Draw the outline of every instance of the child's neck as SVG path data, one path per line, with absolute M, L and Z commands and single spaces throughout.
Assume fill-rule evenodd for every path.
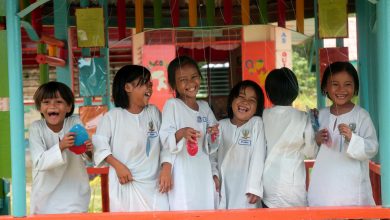
M 249 121 L 247 120 L 245 121 L 237 119 L 238 118 L 233 117 L 231 120 L 231 122 L 232 124 L 237 126 L 238 127 L 242 126 L 243 125 Z
M 137 114 L 141 113 L 145 106 L 141 106 L 132 104 L 131 103 L 127 110 L 131 113 L 133 114 Z
M 50 125 L 46 119 L 46 124 L 50 130 L 51 130 L 55 133 L 57 133 L 61 131 L 63 127 L 64 121 L 62 121 L 62 123 L 55 125 L 51 124 Z
M 196 98 L 186 98 L 188 97 L 184 98 L 180 97 L 178 98 L 183 101 L 187 106 L 196 111 L 200 110 L 199 109 L 198 103 L 196 102 Z
M 350 112 L 354 107 L 355 106 L 354 103 L 350 102 L 346 103 L 342 105 L 331 104 L 333 105 L 330 107 L 330 111 L 332 114 L 337 116 L 340 115 Z

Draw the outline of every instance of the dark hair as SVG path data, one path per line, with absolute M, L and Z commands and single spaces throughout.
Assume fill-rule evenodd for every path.
M 354 90 L 354 95 L 358 95 L 359 89 L 359 80 L 358 76 L 357 71 L 353 65 L 349 62 L 345 62 L 337 61 L 338 62 L 334 62 L 327 66 L 322 77 L 321 84 L 321 91 L 324 96 L 326 94 L 329 99 L 329 97 L 326 91 L 326 88 L 329 77 L 330 77 L 343 71 L 347 72 L 353 79 L 354 81 L 354 86 L 355 92 Z
M 241 91 L 244 90 L 249 87 L 253 88 L 257 97 L 257 102 L 256 111 L 254 115 L 261 117 L 264 109 L 264 96 L 263 92 L 261 88 L 258 84 L 253 81 L 249 80 L 245 80 L 238 83 L 232 88 L 229 94 L 227 108 L 228 118 L 232 119 L 234 115 L 233 113 L 232 104 L 233 100 L 238 97 Z
M 40 110 L 42 100 L 46 99 L 59 98 L 58 95 L 63 99 L 64 99 L 67 104 L 71 106 L 71 111 L 67 113 L 66 113 L 65 117 L 68 117 L 72 115 L 74 111 L 75 101 L 75 99 L 73 93 L 69 87 L 65 84 L 60 82 L 52 81 L 51 82 L 45 83 L 40 86 L 39 87 L 34 94 L 33 98 L 34 100 L 35 105 L 38 110 Z M 43 117 L 43 115 L 41 112 L 41 116 Z
M 168 68 L 168 82 L 171 88 L 175 91 L 177 99 L 178 97 L 179 99 L 180 95 L 177 91 L 176 86 L 176 77 L 175 79 L 176 71 L 180 68 L 186 66 L 193 66 L 197 70 L 199 74 L 201 79 L 202 79 L 202 76 L 198 65 L 196 61 L 191 58 L 187 56 L 181 56 L 177 57 L 169 63 Z
M 139 79 L 139 81 L 136 86 L 140 86 L 145 84 L 149 82 L 151 77 L 151 75 L 150 71 L 146 68 L 142 66 L 136 65 L 126 65 L 121 68 L 116 74 L 113 81 L 112 94 L 115 106 L 120 107 L 126 109 L 129 107 L 129 100 L 127 92 L 125 91 L 125 87 L 126 83 L 129 83 Z
M 293 71 L 288 68 L 284 67 L 279 69 L 275 69 L 270 72 L 266 78 L 265 83 L 265 90 L 267 95 L 271 102 L 275 105 L 288 106 L 292 104 L 292 103 L 297 97 L 299 93 L 299 87 L 297 79 Z

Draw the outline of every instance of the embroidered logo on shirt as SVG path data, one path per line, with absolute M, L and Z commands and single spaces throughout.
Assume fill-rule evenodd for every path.
M 243 130 L 242 131 L 242 137 L 240 137 L 239 141 L 238 139 L 238 144 L 241 145 L 247 145 L 247 146 L 251 145 L 250 134 L 249 130 L 245 130 L 247 129 Z
M 149 130 L 147 134 L 149 138 L 154 138 L 158 136 L 158 133 L 155 131 L 153 122 L 151 120 L 148 124 L 149 126 Z
M 198 123 L 202 123 L 202 117 L 201 116 L 197 116 L 197 121 Z

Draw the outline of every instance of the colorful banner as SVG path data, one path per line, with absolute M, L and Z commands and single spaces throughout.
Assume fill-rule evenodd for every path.
M 263 89 L 265 97 L 265 106 L 268 107 L 272 106 L 271 102 L 267 99 L 264 90 L 265 80 L 268 74 L 271 70 L 275 68 L 275 43 L 272 41 L 265 41 L 261 42 L 242 42 L 242 80 L 250 80 L 254 81 L 260 85 Z
M 104 105 L 96 105 L 94 106 L 81 106 L 79 109 L 80 120 L 81 120 L 88 133 L 89 137 L 91 138 L 93 134 L 95 134 L 97 126 L 100 120 L 108 110 L 108 107 Z
M 323 73 L 327 66 L 332 63 L 338 61 L 349 61 L 348 51 L 348 47 L 338 47 L 340 48 L 334 47 L 336 48 L 320 48 L 319 54 L 320 56 L 320 79 L 322 80 Z
M 175 49 L 175 45 L 144 45 L 142 48 L 142 65 L 149 69 L 151 72 L 151 79 L 153 83 L 153 94 L 150 100 L 150 103 L 156 105 L 161 111 L 166 100 L 173 97 L 173 93 L 169 86 L 168 81 L 167 69 L 169 62 L 173 60 L 176 56 Z
M 318 0 L 318 8 L 319 30 L 319 38 L 331 38 L 344 37 L 348 37 L 348 23 L 347 4 L 348 0 Z
M 104 21 L 103 8 L 78 8 L 75 13 L 76 17 L 77 35 L 78 43 L 78 47 L 105 47 L 105 34 Z

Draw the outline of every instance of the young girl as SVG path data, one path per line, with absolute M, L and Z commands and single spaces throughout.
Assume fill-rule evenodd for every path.
M 34 95 L 34 100 L 36 108 L 41 114 L 43 118 L 32 123 L 29 132 L 29 145 L 31 153 L 32 163 L 32 177 L 33 179 L 31 197 L 31 214 L 43 214 L 66 213 L 87 212 L 90 198 L 90 191 L 88 175 L 82 157 L 71 152 L 68 148 L 74 146 L 74 133 L 68 131 L 75 125 L 81 123 L 78 117 L 72 116 L 74 109 L 74 97 L 72 91 L 65 84 L 58 82 L 49 82 L 40 86 Z M 92 151 L 92 145 L 90 139 L 85 142 L 88 151 Z
M 308 193 L 308 201 L 310 206 L 368 206 L 375 205 L 373 198 L 369 175 L 369 159 L 375 156 L 378 150 L 378 143 L 375 129 L 368 112 L 353 103 L 351 99 L 358 94 L 359 88 L 359 82 L 357 72 L 353 65 L 348 62 L 334 62 L 327 67 L 324 73 L 321 84 L 321 90 L 333 103 L 330 107 L 320 110 L 319 115 L 320 130 L 316 135 L 317 144 L 321 145 L 316 161 L 311 174 L 311 180 Z
M 199 68 L 196 62 L 190 58 L 185 56 L 180 56 L 173 60 L 168 67 L 168 80 L 171 87 L 176 92 L 176 98 L 169 99 L 164 106 L 160 136 L 163 146 L 172 153 L 172 168 L 174 187 L 169 193 L 170 210 L 195 210 L 214 209 L 214 187 L 211 170 L 211 166 L 208 154 L 212 152 L 209 146 L 209 138 L 206 138 L 206 129 L 209 129 L 209 133 L 218 134 L 218 125 L 215 124 L 215 116 L 206 102 L 196 100 L 196 95 L 200 87 L 201 75 Z
M 264 110 L 263 117 L 264 126 L 267 145 L 267 156 L 265 162 L 263 177 L 264 191 L 263 206 L 273 208 L 307 206 L 306 191 L 306 174 L 304 161 L 305 157 L 314 158 L 318 148 L 315 143 L 314 133 L 309 116 L 307 113 L 295 109 L 291 105 L 298 95 L 299 91 L 298 81 L 294 73 L 289 68 L 273 69 L 267 77 L 265 83 L 266 94 L 274 106 Z
M 145 67 L 134 65 L 126 65 L 119 70 L 114 78 L 112 91 L 114 102 L 116 107 L 108 112 L 101 120 L 98 125 L 96 133 L 93 137 L 93 141 L 96 150 L 94 154 L 95 162 L 98 165 L 105 161 L 110 165 L 109 178 L 110 210 L 114 212 L 137 211 L 169 210 L 166 192 L 171 188 L 170 163 L 166 163 L 170 160 L 169 153 L 167 159 L 161 152 L 159 136 L 159 131 L 161 120 L 161 116 L 159 111 L 154 105 L 147 105 L 152 94 L 152 84 L 150 80 L 151 73 Z M 162 170 L 159 177 L 160 166 L 162 166 Z
M 239 83 L 232 89 L 229 95 L 227 110 L 229 118 L 224 119 L 219 122 L 221 141 L 217 153 L 212 155 L 212 158 L 218 157 L 213 160 L 213 177 L 218 191 L 221 184 L 219 209 L 234 209 L 255 208 L 259 207 L 260 200 L 263 196 L 262 177 L 265 154 L 265 145 L 263 125 L 261 117 L 264 107 L 264 96 L 260 87 L 253 81 L 247 80 Z

